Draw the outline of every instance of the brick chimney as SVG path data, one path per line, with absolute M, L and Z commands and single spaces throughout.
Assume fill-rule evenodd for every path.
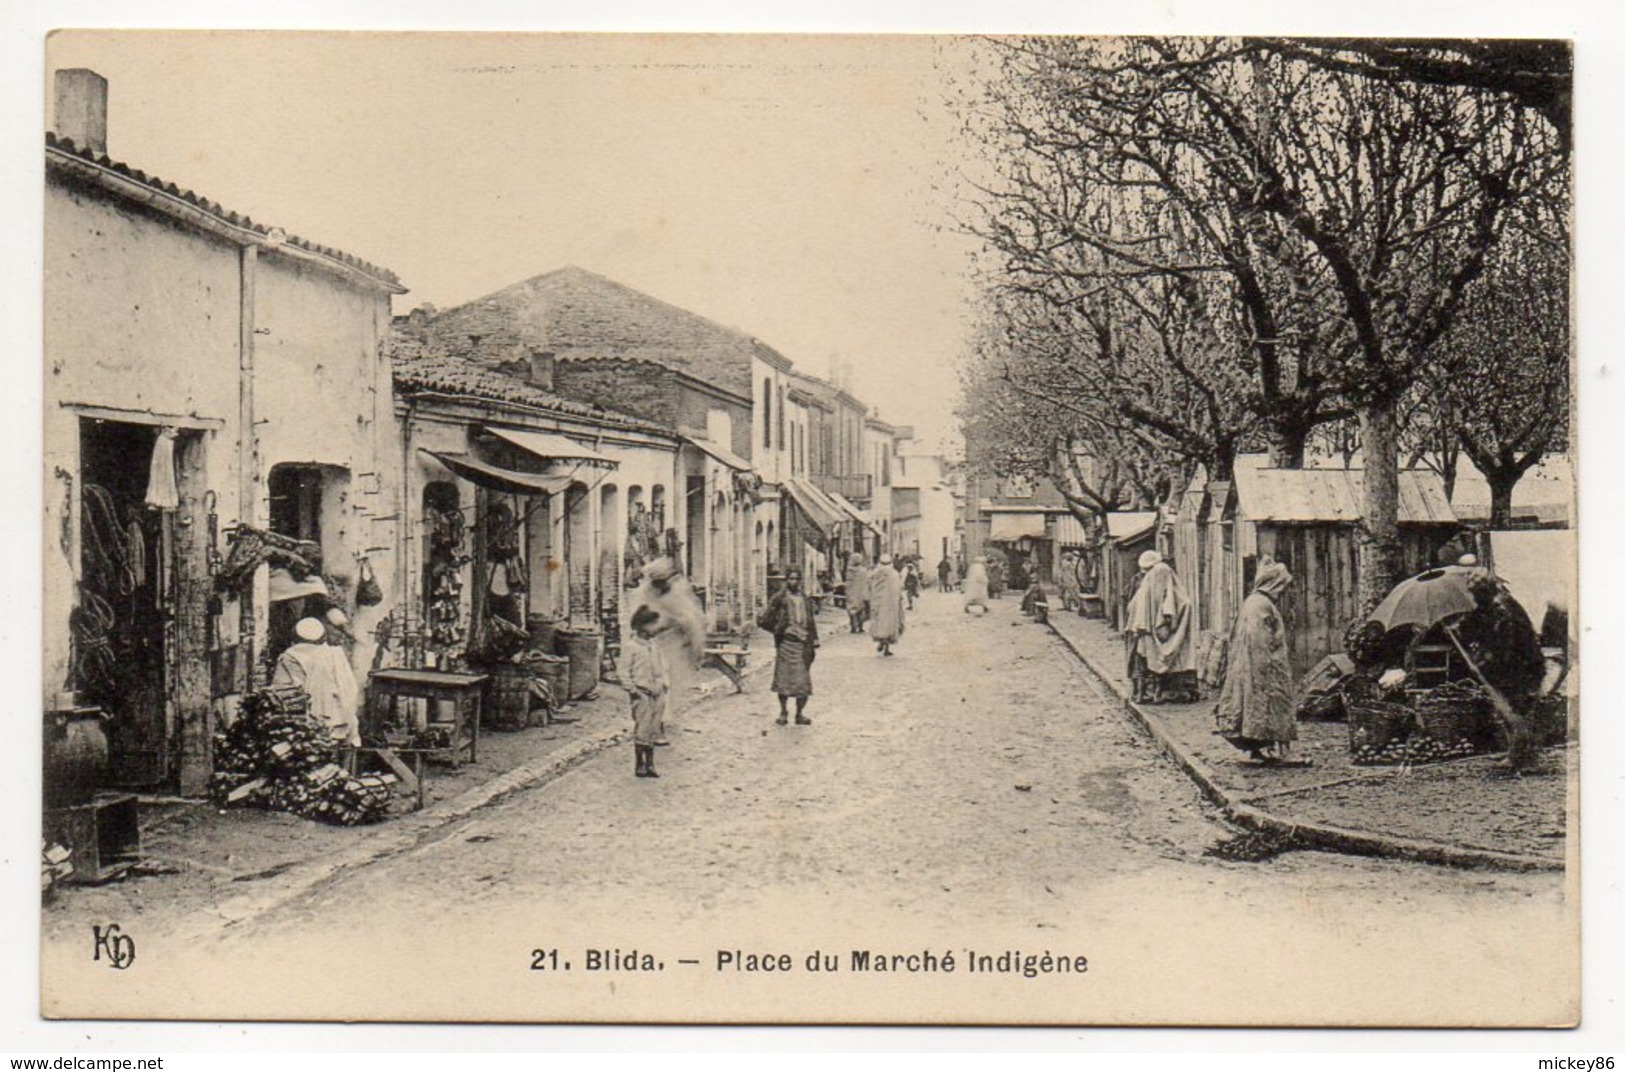
M 532 385 L 545 390 L 553 390 L 556 366 L 556 355 L 552 352 L 532 352 L 530 360 L 530 381 Z
M 55 132 L 59 138 L 71 139 L 76 147 L 103 154 L 107 153 L 107 80 L 92 70 L 83 68 L 57 70 L 55 77 Z

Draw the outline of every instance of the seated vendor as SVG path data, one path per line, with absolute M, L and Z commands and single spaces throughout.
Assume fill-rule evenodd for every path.
M 279 657 L 271 682 L 272 687 L 298 687 L 308 695 L 312 717 L 328 726 L 337 742 L 355 747 L 360 745 L 359 716 L 360 689 L 343 647 L 326 643 L 327 630 L 317 618 L 304 618 L 295 625 L 296 642 Z

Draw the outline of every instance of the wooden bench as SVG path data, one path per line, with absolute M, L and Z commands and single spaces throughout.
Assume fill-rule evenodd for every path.
M 748 663 L 749 651 L 747 646 L 718 644 L 704 647 L 701 666 L 717 669 L 725 675 L 733 685 L 736 694 L 744 692 L 742 675 Z

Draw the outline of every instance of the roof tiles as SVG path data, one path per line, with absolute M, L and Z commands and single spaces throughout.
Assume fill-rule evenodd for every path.
M 226 209 L 219 204 L 194 192 L 93 151 L 76 145 L 72 139 L 59 137 L 48 131 L 45 136 L 47 147 L 175 198 L 223 222 L 269 238 L 271 227 L 254 222 L 250 217 Z M 397 275 L 393 272 L 335 248 L 318 244 L 294 235 L 288 235 L 281 239 L 283 244 L 332 259 L 398 290 L 404 290 Z

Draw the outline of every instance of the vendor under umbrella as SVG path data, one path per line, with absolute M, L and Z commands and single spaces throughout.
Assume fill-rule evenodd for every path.
M 1399 632 L 1420 638 L 1438 634 L 1456 651 L 1469 674 L 1481 684 L 1507 740 L 1508 763 L 1515 771 L 1524 768 L 1532 759 L 1532 735 L 1526 719 L 1518 712 L 1538 694 L 1546 669 L 1537 634 L 1526 613 L 1498 578 L 1474 565 L 1457 565 L 1427 571 L 1399 583 L 1371 614 L 1366 629 L 1372 635 L 1379 628 L 1388 638 Z

